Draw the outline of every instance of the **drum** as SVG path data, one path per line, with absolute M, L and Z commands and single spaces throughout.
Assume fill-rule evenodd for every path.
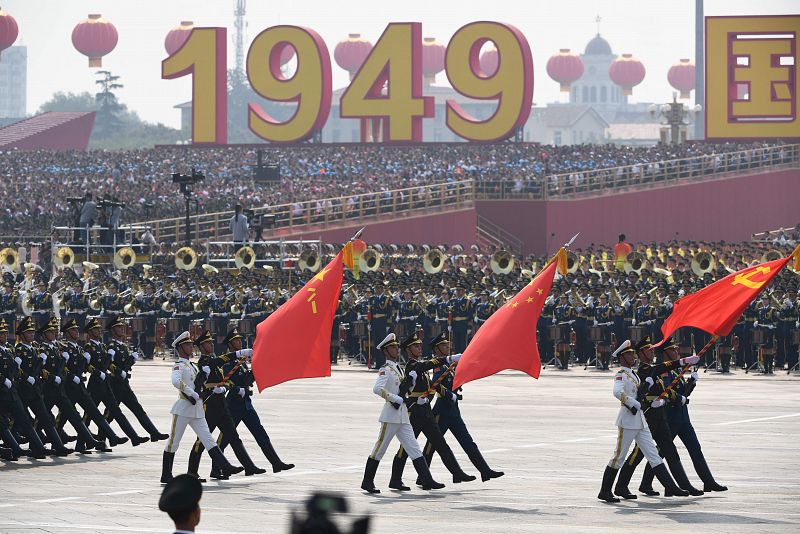
M 637 344 L 644 336 L 644 327 L 640 326 L 630 326 L 629 329 L 629 338 L 632 344 Z
M 181 326 L 182 320 L 178 318 L 166 318 L 166 332 L 174 334 L 181 332 Z
M 349 326 L 346 322 L 339 325 L 338 346 L 341 347 L 347 347 L 349 338 Z
M 353 334 L 358 338 L 362 338 L 366 337 L 366 322 L 362 320 L 352 322 L 353 330 Z
M 752 343 L 756 345 L 762 345 L 767 343 L 767 338 L 765 330 L 760 328 L 756 328 L 752 330 Z
M 242 319 L 239 324 L 239 329 L 240 333 L 248 335 L 254 334 L 255 330 L 255 319 Z
M 549 340 L 552 342 L 557 341 L 563 341 L 564 331 L 564 325 L 550 325 L 548 329 Z
M 604 341 L 603 331 L 603 327 L 599 326 L 591 326 L 589 329 L 589 340 L 596 343 L 600 343 Z

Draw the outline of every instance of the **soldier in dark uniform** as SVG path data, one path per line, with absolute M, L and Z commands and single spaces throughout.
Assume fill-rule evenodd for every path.
M 758 316 L 757 307 L 757 301 L 753 300 L 743 312 L 744 325 L 740 339 L 740 350 L 743 360 L 743 368 L 748 369 L 754 364 L 757 356 L 753 349 L 752 333 L 754 329 L 754 324 L 757 320 Z M 739 359 L 739 355 L 737 355 L 737 363 Z
M 340 347 L 339 329 L 346 316 L 346 308 L 342 301 L 343 300 L 338 300 L 333 322 L 332 325 L 330 351 L 330 363 L 333 365 L 338 365 L 339 352 L 346 350 L 345 347 Z
M 488 465 L 470 434 L 460 413 L 459 403 L 462 399 L 461 388 L 455 391 L 452 388 L 456 368 L 445 365 L 434 367 L 432 380 L 434 384 L 438 384 L 435 388 L 437 399 L 433 408 L 433 412 L 440 431 L 444 435 L 450 430 L 472 463 L 479 470 L 483 482 L 504 476 L 504 472 L 493 471 Z M 450 352 L 449 344 L 446 338 L 440 337 L 437 343 L 433 346 L 434 358 L 445 360 Z M 432 443 L 428 441 L 423 449 L 426 462 L 429 466 L 433 457 L 434 448 Z M 416 345 L 410 345 L 410 351 Z
M 717 483 L 714 478 L 703 455 L 700 444 L 690 419 L 688 411 L 689 397 L 693 391 L 699 379 L 697 372 L 692 372 L 688 380 L 683 376 L 679 376 L 682 370 L 672 367 L 665 377 L 669 384 L 678 379 L 677 383 L 674 387 L 676 394 L 676 399 L 666 405 L 666 411 L 669 427 L 673 437 L 680 437 L 689 454 L 697 474 L 704 483 L 703 491 L 707 492 L 716 491 L 726 491 L 728 488 Z M 677 344 L 669 340 L 661 347 L 665 361 L 677 361 L 680 357 Z M 652 487 L 653 475 L 652 468 L 647 464 L 645 469 L 642 486 L 648 488 Z
M 89 354 L 89 364 L 87 370 L 90 374 L 88 385 L 88 391 L 97 406 L 103 403 L 105 407 L 105 412 L 111 419 L 115 420 L 123 431 L 130 439 L 134 447 L 150 440 L 146 437 L 139 437 L 126 417 L 121 411 L 117 400 L 112 390 L 109 379 L 112 372 L 111 367 L 115 353 L 114 349 L 109 350 L 101 340 L 103 335 L 100 323 L 95 319 L 90 319 L 84 328 L 87 335 L 87 342 L 84 346 L 84 355 Z M 88 424 L 88 415 L 84 413 L 84 422 Z
M 756 348 L 763 355 L 763 370 L 764 374 L 773 374 L 773 368 L 775 344 L 775 331 L 779 322 L 779 314 L 777 310 L 771 306 L 768 294 L 762 294 L 761 301 L 757 309 L 757 319 L 754 323 L 753 326 L 762 332 L 764 342 Z
M 441 291 L 439 296 L 433 304 L 435 308 L 434 313 L 435 317 L 435 321 L 439 328 L 438 329 L 438 334 L 429 336 L 429 340 L 435 338 L 439 333 L 444 332 L 447 334 L 449 339 L 451 335 L 450 329 L 452 320 L 452 308 L 450 303 L 451 299 L 449 290 L 445 288 L 441 290 Z
M 794 287 L 790 287 L 786 294 L 785 300 L 789 302 L 789 307 L 782 310 L 781 315 L 781 321 L 787 321 L 786 329 L 787 329 L 786 345 L 787 355 L 787 368 L 789 372 L 798 364 L 798 348 L 797 344 L 793 342 L 795 331 L 800 330 L 800 300 L 797 299 L 797 291 Z
M 225 379 L 223 366 L 239 358 L 248 358 L 252 356 L 252 349 L 245 349 L 219 356 L 214 355 L 214 340 L 212 334 L 207 330 L 194 342 L 201 352 L 197 365 L 206 374 L 200 397 L 205 406 L 205 416 L 210 432 L 219 427 L 221 432 L 230 442 L 236 456 L 244 467 L 246 476 L 265 473 L 266 471 L 256 466 L 250 458 L 236 429 L 236 425 L 229 410 L 225 397 L 229 384 Z M 197 438 L 190 454 L 188 473 L 199 478 L 198 472 L 201 456 L 205 449 L 202 442 Z M 228 479 L 221 466 L 213 464 L 211 473 L 213 477 L 221 479 Z
M 124 303 L 123 299 L 119 297 L 117 283 L 109 283 L 108 288 L 109 294 L 102 297 L 101 299 L 101 303 L 103 310 L 103 314 L 107 317 L 113 318 L 121 316 L 124 312 Z
M 575 348 L 577 363 L 583 363 L 588 356 L 593 352 L 593 348 L 588 340 L 587 327 L 591 310 L 587 298 L 588 286 L 583 285 L 576 287 L 574 307 L 576 312 L 575 321 L 572 327 L 576 335 L 576 344 Z
M 146 413 L 130 385 L 130 380 L 133 366 L 139 358 L 139 354 L 135 351 L 130 351 L 127 342 L 127 325 L 122 319 L 117 318 L 110 321 L 107 328 L 111 335 L 111 340 L 108 345 L 109 351 L 114 351 L 113 362 L 110 366 L 111 375 L 107 378 L 116 399 L 119 403 L 124 405 L 130 410 L 150 436 L 150 441 L 155 442 L 167 439 L 169 435 L 159 432 Z M 113 416 L 107 409 L 106 417 L 111 422 Z
M 144 332 L 142 332 L 140 340 L 140 346 L 142 349 L 142 357 L 145 359 L 153 359 L 156 343 L 156 332 L 157 316 L 160 309 L 160 303 L 158 298 L 154 293 L 154 286 L 149 282 L 144 285 L 144 294 L 138 297 L 136 305 L 138 312 L 136 314 L 144 319 Z
M 610 362 L 610 354 L 608 350 L 611 346 L 612 342 L 611 337 L 614 321 L 612 315 L 612 311 L 608 303 L 608 299 L 606 293 L 601 293 L 598 298 L 598 303 L 594 308 L 594 316 L 593 325 L 602 327 L 602 341 L 598 350 L 598 361 L 596 365 L 604 370 L 608 370 Z
M 380 282 L 375 284 L 375 295 L 369 299 L 369 307 L 371 314 L 371 319 L 370 323 L 372 343 L 373 345 L 370 350 L 374 358 L 372 369 L 378 369 L 386 362 L 382 352 L 373 350 L 374 346 L 386 336 L 388 323 L 393 313 L 393 304 L 391 298 L 384 294 L 384 284 Z
M 66 393 L 66 376 L 65 367 L 70 357 L 69 353 L 61 350 L 57 342 L 59 323 L 57 319 L 51 318 L 46 325 L 37 331 L 43 340 L 35 347 L 47 357 L 41 374 L 44 378 L 43 391 L 45 408 L 51 413 L 54 406 L 59 408 L 59 419 L 66 419 L 73 427 L 81 438 L 82 446 L 75 451 L 84 454 L 90 453 L 89 449 L 94 448 L 101 451 L 107 451 L 104 443 L 96 441 L 82 420 Z
M 558 299 L 551 295 L 546 298 L 546 299 L 536 325 L 538 344 L 541 357 L 544 362 L 549 362 L 554 356 L 553 342 L 549 332 L 549 327 L 554 319 L 555 309 L 558 304 Z
M 246 318 L 252 319 L 258 324 L 268 316 L 268 311 L 267 304 L 264 298 L 262 298 L 257 287 L 252 287 L 250 290 L 250 294 L 245 306 L 244 313 Z
M 646 292 L 639 296 L 640 305 L 636 306 L 635 313 L 636 325 L 645 327 L 644 336 L 649 337 L 652 339 L 655 337 L 655 324 L 657 320 L 657 311 L 650 305 L 649 296 Z
M 231 360 L 223 367 L 226 376 L 230 375 L 230 388 L 226 399 L 231 416 L 236 427 L 243 422 L 254 438 L 271 465 L 274 473 L 292 469 L 295 465 L 285 463 L 280 459 L 271 442 L 270 438 L 262 424 L 252 402 L 252 388 L 255 381 L 248 359 L 236 358 L 236 352 L 241 350 L 241 335 L 234 329 L 226 337 L 226 342 L 232 356 Z M 223 451 L 229 442 L 223 432 L 220 442 L 220 447 Z M 216 478 L 212 473 L 212 478 Z
M 13 282 L 6 280 L 3 284 L 3 292 L 0 296 L 0 316 L 6 323 L 6 328 L 13 330 L 16 323 L 16 316 L 18 300 L 18 295 L 14 291 L 14 286 Z
M 555 322 L 553 324 L 561 327 L 561 335 L 559 339 L 551 341 L 552 343 L 559 344 L 566 344 L 569 340 L 569 333 L 577 319 L 577 314 L 573 306 L 568 303 L 568 294 L 562 294 L 559 299 L 559 305 L 554 308 L 554 318 Z M 568 350 L 561 350 L 557 356 L 557 366 L 564 370 L 568 370 L 570 355 Z
M 31 317 L 34 322 L 35 327 L 39 328 L 45 325 L 49 319 L 50 315 L 53 311 L 53 303 L 51 294 L 47 291 L 47 287 L 44 281 L 40 281 L 36 284 L 36 288 L 32 295 L 30 300 L 31 312 Z
M 403 293 L 403 297 L 397 305 L 398 309 L 399 322 L 405 335 L 411 335 L 411 333 L 416 331 L 416 326 L 423 311 L 417 302 L 412 299 L 412 289 L 406 288 Z
M 216 332 L 215 345 L 215 353 L 222 353 L 225 351 L 224 334 L 228 329 L 228 319 L 231 307 L 231 299 L 226 296 L 225 287 L 219 284 L 215 290 L 215 295 L 210 299 L 209 306 L 209 315 L 213 320 L 215 334 Z
M 89 422 L 94 422 L 98 429 L 101 439 L 108 439 L 110 447 L 126 443 L 128 437 L 118 437 L 101 413 L 85 386 L 83 375 L 89 364 L 91 356 L 86 353 L 79 344 L 80 338 L 80 330 L 75 319 L 69 319 L 62 325 L 62 332 L 65 339 L 59 346 L 62 353 L 66 353 L 69 357 L 65 362 L 62 379 L 66 393 L 71 402 L 80 406 L 84 411 L 83 422 L 88 428 Z M 60 429 L 65 423 L 67 418 L 59 417 L 58 424 Z
M 779 370 L 783 370 L 785 364 L 788 360 L 791 349 L 791 332 L 797 319 L 797 313 L 790 297 L 790 293 L 788 290 L 777 299 L 780 303 L 778 327 L 776 331 L 776 344 L 777 348 L 776 357 L 776 365 Z
M 404 375 L 412 377 L 413 383 L 410 393 L 406 400 L 410 420 L 415 436 L 424 433 L 432 447 L 439 455 L 447 469 L 453 476 L 453 483 L 474 481 L 476 477 L 467 474 L 462 470 L 451 449 L 445 440 L 435 420 L 430 404 L 433 393 L 427 371 L 431 369 L 456 362 L 460 359 L 460 353 L 451 356 L 435 357 L 426 361 L 418 361 L 421 354 L 421 341 L 415 333 L 401 343 L 408 359 Z M 393 461 L 392 474 L 389 487 L 397 490 L 406 491 L 410 489 L 402 483 L 402 475 L 408 455 L 402 445 Z M 447 337 L 444 332 L 431 342 L 432 348 Z
M 452 348 L 455 352 L 460 353 L 466 349 L 467 343 L 468 331 L 472 325 L 472 319 L 474 314 L 473 305 L 465 293 L 467 287 L 462 283 L 458 283 L 456 290 L 456 297 L 452 300 L 450 304 L 452 308 Z
M 19 371 L 21 379 L 18 383 L 20 397 L 23 403 L 36 417 L 38 426 L 43 429 L 57 456 L 65 456 L 75 451 L 65 447 L 55 427 L 55 422 L 50 411 L 45 407 L 42 388 L 45 378 L 48 374 L 43 372 L 47 357 L 44 353 L 37 351 L 33 345 L 35 330 L 32 318 L 26 317 L 18 323 L 17 330 L 18 341 L 15 346 L 15 357 L 19 359 Z
M 490 296 L 488 290 L 483 290 L 480 294 L 479 298 L 480 300 L 475 306 L 475 318 L 474 326 L 475 333 L 491 316 L 495 310 L 494 304 L 489 301 Z
M 177 290 L 177 294 L 174 298 L 173 305 L 175 309 L 173 315 L 180 320 L 180 331 L 188 331 L 190 327 L 191 321 L 194 311 L 192 299 L 188 294 L 188 288 L 186 284 L 182 283 Z
M 85 324 L 86 318 L 89 308 L 89 299 L 83 291 L 83 283 L 79 280 L 75 280 L 72 285 L 72 290 L 66 295 L 67 317 L 74 319 L 81 329 Z
M 661 398 L 669 384 L 666 374 L 668 370 L 678 366 L 693 365 L 699 363 L 699 357 L 695 355 L 675 361 L 654 363 L 654 352 L 649 338 L 645 337 L 635 346 L 640 363 L 637 373 L 640 379 L 640 390 L 638 395 L 649 429 L 661 455 L 665 458 L 674 479 L 683 492 L 677 496 L 691 495 L 696 496 L 703 495 L 702 491 L 695 488 L 690 483 L 673 442 L 674 436 L 670 430 L 664 406 L 667 402 L 679 400 L 674 390 L 669 391 Z M 636 498 L 628 489 L 628 485 L 635 469 L 644 457 L 641 449 L 637 446 L 626 460 L 620 471 L 614 492 L 617 496 L 627 499 Z M 650 487 L 641 485 L 638 490 L 648 495 L 659 495 Z

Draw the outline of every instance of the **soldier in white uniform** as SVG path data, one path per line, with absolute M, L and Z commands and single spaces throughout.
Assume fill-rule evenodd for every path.
M 179 397 L 172 407 L 171 412 L 173 416 L 170 434 L 163 456 L 161 483 L 167 483 L 172 480 L 172 468 L 175 454 L 187 425 L 190 425 L 211 456 L 229 476 L 240 472 L 245 468 L 232 466 L 227 460 L 212 436 L 205 418 L 204 406 L 200 396 L 195 390 L 195 382 L 199 373 L 210 374 L 210 369 L 206 367 L 200 370 L 190 361 L 193 350 L 193 341 L 188 331 L 184 332 L 174 340 L 172 344 L 178 355 L 179 359 L 172 369 L 172 384 L 179 392 Z
M 621 403 L 616 422 L 618 429 L 618 436 L 614 453 L 604 472 L 602 484 L 598 499 L 613 503 L 621 501 L 612 492 L 612 487 L 618 471 L 624 462 L 631 442 L 635 440 L 651 466 L 654 473 L 666 489 L 665 496 L 678 495 L 687 495 L 675 483 L 663 463 L 642 412 L 637 396 L 641 383 L 639 377 L 632 369 L 636 362 L 636 352 L 631 346 L 630 340 L 626 340 L 614 353 L 611 358 L 618 355 L 621 366 L 614 379 L 613 394 Z M 650 404 L 655 408 L 662 406 L 665 400 L 661 399 Z M 625 498 L 637 498 L 633 495 Z M 652 379 L 647 379 L 649 384 Z
M 378 441 L 367 461 L 361 488 L 370 493 L 381 493 L 374 485 L 374 479 L 379 463 L 395 435 L 411 459 L 421 480 L 423 490 L 440 489 L 445 486 L 433 480 L 413 431 L 406 404 L 406 396 L 413 387 L 417 377 L 414 370 L 407 377 L 396 361 L 399 355 L 399 347 L 394 333 L 390 333 L 375 347 L 383 352 L 386 362 L 380 369 L 372 392 L 384 399 L 384 406 L 379 418 L 381 428 Z

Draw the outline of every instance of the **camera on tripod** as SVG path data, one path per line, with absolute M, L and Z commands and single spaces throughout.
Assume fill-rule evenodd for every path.
M 299 518 L 293 514 L 290 534 L 337 534 L 341 532 L 328 516 L 332 512 L 348 513 L 347 502 L 343 496 L 335 494 L 318 492 L 313 494 L 306 502 L 307 517 Z M 362 517 L 354 521 L 349 532 L 353 534 L 367 534 L 369 530 L 370 517 Z
M 99 208 L 110 208 L 117 207 L 124 208 L 125 204 L 114 199 L 100 198 L 97 204 Z
M 181 192 L 185 195 L 193 193 L 193 185 L 202 181 L 205 179 L 204 174 L 196 171 L 193 167 L 191 175 L 186 175 L 178 173 L 172 173 L 172 179 L 173 183 L 179 184 Z

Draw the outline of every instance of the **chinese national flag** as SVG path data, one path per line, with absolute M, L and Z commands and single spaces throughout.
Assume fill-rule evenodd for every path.
M 694 327 L 716 336 L 723 337 L 729 334 L 746 308 L 793 257 L 792 256 L 756 265 L 731 274 L 724 278 L 698 291 L 682 297 L 675 302 L 671 313 L 661 327 L 663 338 L 657 345 L 661 345 L 673 332 L 682 327 Z
M 495 374 L 502 370 L 511 369 L 522 371 L 535 378 L 539 377 L 541 365 L 536 339 L 536 326 L 544 304 L 549 294 L 557 266 L 566 264 L 566 251 L 562 248 L 555 259 L 544 269 L 524 288 L 494 313 L 478 330 L 460 359 L 456 368 L 453 387 L 455 389 L 468 382 Z
M 259 391 L 292 379 L 331 376 L 330 355 L 331 331 L 340 293 L 343 276 L 343 255 L 341 251 L 328 265 L 321 270 L 301 289 L 266 319 L 257 325 L 256 339 L 253 349 L 252 368 Z

